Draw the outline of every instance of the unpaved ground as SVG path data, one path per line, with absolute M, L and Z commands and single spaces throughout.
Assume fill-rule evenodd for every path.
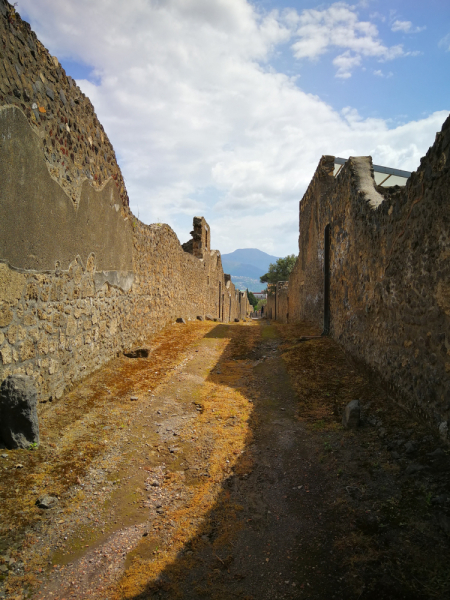
M 396 599 L 447 598 L 450 594 L 450 462 L 446 446 L 395 405 L 378 381 L 348 359 L 331 339 L 301 340 L 302 336 L 317 333 L 306 326 L 271 325 L 264 321 L 228 325 L 204 323 L 172 326 L 146 346 L 151 350 L 149 358 L 117 358 L 55 405 L 48 405 L 41 418 L 44 442 L 39 451 L 3 452 L 0 515 L 3 526 L 0 544 L 4 597 L 129 599 L 160 598 L 262 599 L 289 598 L 329 599 Z M 357 431 L 345 432 L 339 422 L 344 405 L 357 397 L 364 407 L 363 424 Z M 33 504 L 44 492 L 60 496 L 56 507 L 45 511 Z

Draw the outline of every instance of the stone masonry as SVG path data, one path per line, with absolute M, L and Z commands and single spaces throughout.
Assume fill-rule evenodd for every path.
M 450 117 L 416 171 L 410 177 L 405 187 L 382 188 L 375 185 L 371 157 L 350 158 L 336 178 L 333 174 L 334 157 L 324 155 L 300 204 L 300 221 L 299 256 L 290 277 L 286 300 L 286 289 L 281 285 L 273 302 L 277 304 L 276 318 L 282 321 L 308 320 L 324 330 L 325 240 L 329 235 L 329 332 L 352 354 L 380 373 L 386 384 L 394 389 L 407 407 L 414 410 L 436 427 L 450 420 L 450 219 L 449 215 L 450 163 Z
M 65 390 L 119 353 L 133 347 L 180 317 L 188 321 L 209 315 L 221 322 L 246 318 L 250 310 L 246 294 L 237 290 L 223 271 L 219 252 L 210 248 L 210 229 L 203 217 L 195 217 L 192 239 L 182 246 L 171 228 L 164 224 L 144 225 L 131 213 L 123 179 L 112 147 L 89 101 L 8 2 L 0 0 L 0 224 L 0 382 L 12 375 L 26 375 L 34 381 L 40 402 L 61 397 Z

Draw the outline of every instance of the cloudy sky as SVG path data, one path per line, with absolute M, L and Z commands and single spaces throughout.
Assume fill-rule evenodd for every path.
M 224 252 L 251 246 L 279 256 L 298 252 L 298 205 L 323 153 L 339 156 L 372 155 L 374 163 L 414 171 L 450 111 L 450 2 L 446 0 L 365 0 L 357 3 L 286 0 L 19 0 L 17 10 L 31 25 L 41 40 L 90 98 L 114 146 L 127 185 L 132 210 L 143 222 L 167 222 L 183 242 L 189 238 L 193 215 L 204 215 L 212 227 L 212 246 Z

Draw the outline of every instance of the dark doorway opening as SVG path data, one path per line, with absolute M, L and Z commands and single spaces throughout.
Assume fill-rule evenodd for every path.
M 330 226 L 329 224 L 325 227 L 324 236 L 324 306 L 323 329 L 322 335 L 328 335 L 330 331 L 330 322 L 331 318 L 330 303 Z

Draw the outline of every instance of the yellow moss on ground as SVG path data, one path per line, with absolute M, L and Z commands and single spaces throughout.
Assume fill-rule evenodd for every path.
M 243 351 L 248 352 L 260 336 L 259 326 L 248 327 L 247 335 L 234 340 L 232 335 L 223 339 L 224 351 L 220 364 L 224 371 L 224 375 L 210 375 L 200 388 L 196 402 L 202 409 L 196 422 L 196 428 L 198 439 L 197 450 L 207 462 L 209 477 L 194 487 L 194 492 L 187 505 L 165 513 L 165 522 L 176 523 L 167 542 L 154 551 L 151 559 L 136 558 L 133 564 L 128 568 L 119 584 L 108 592 L 116 600 L 130 599 L 147 590 L 158 587 L 158 577 L 164 572 L 170 571 L 172 583 L 167 585 L 173 598 L 178 597 L 177 578 L 183 576 L 192 566 L 193 558 L 184 554 L 180 560 L 181 551 L 189 544 L 193 550 L 203 544 L 201 535 L 209 530 L 209 516 L 214 510 L 214 524 L 217 534 L 213 546 L 217 549 L 227 547 L 242 527 L 238 517 L 241 507 L 230 501 L 230 495 L 223 491 L 223 482 L 233 473 L 242 474 L 251 472 L 253 459 L 248 449 L 252 441 L 252 414 L 253 406 L 245 392 L 244 380 L 251 377 L 252 368 L 250 362 L 237 358 Z M 174 477 L 166 479 L 165 486 L 176 485 L 177 481 Z M 180 438 L 191 436 L 186 428 L 180 432 Z

